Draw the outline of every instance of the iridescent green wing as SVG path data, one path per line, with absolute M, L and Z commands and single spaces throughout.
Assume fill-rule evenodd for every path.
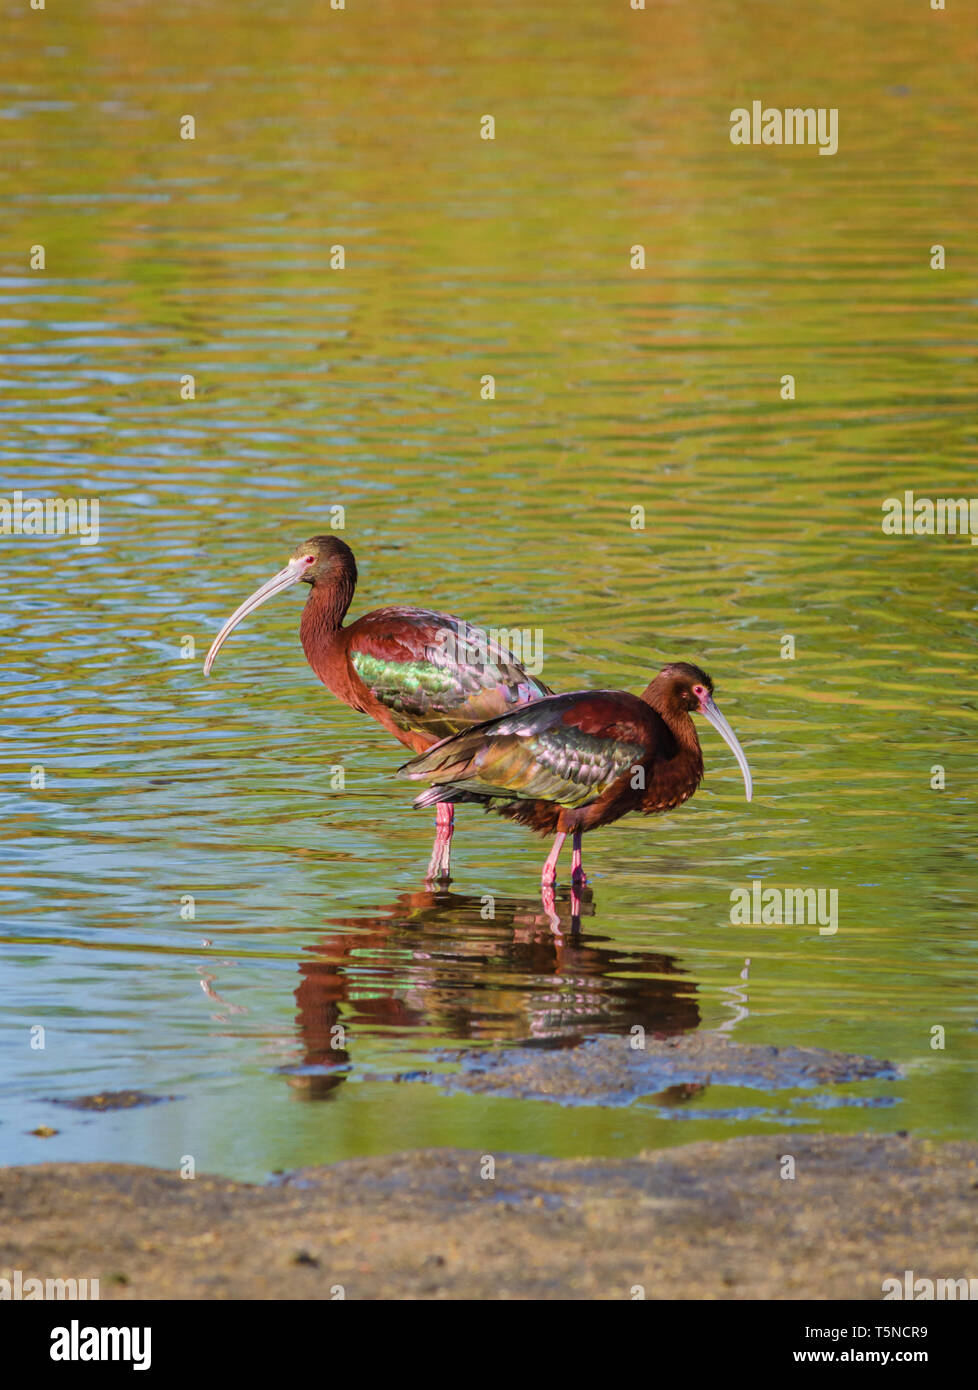
M 346 629 L 348 658 L 356 674 L 373 696 L 389 710 L 401 728 L 442 738 L 550 694 L 549 689 L 506 648 L 483 631 L 448 615 L 418 609 L 388 608 L 370 613 Z
M 647 756 L 654 741 L 649 732 L 657 717 L 634 697 L 618 692 L 582 692 L 546 698 L 515 712 L 441 742 L 401 769 L 407 776 L 440 786 L 449 784 L 456 790 L 517 800 L 545 800 L 571 809 L 594 801 Z

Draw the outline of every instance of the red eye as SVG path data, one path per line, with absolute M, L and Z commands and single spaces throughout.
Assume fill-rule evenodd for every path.
M 307 565 L 314 563 L 316 557 L 313 555 L 308 555 L 304 558 Z

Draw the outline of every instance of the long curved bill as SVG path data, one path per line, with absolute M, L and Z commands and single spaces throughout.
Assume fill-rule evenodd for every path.
M 752 776 L 745 754 L 737 738 L 729 724 L 712 699 L 708 697 L 700 703 L 700 712 L 720 734 L 733 752 L 744 778 L 746 798 L 749 803 L 752 798 Z
M 264 603 L 268 599 L 299 581 L 305 569 L 304 560 L 293 559 L 279 572 L 264 584 L 233 612 L 219 631 L 206 656 L 203 669 L 205 675 L 209 674 L 217 654 L 229 635 L 242 620 Z

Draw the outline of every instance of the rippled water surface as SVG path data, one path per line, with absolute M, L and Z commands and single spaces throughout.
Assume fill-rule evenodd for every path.
M 4 693 L 0 1160 L 118 1159 L 260 1177 L 276 1168 L 419 1145 L 604 1154 L 796 1125 L 973 1136 L 976 1102 L 976 551 L 964 537 L 886 537 L 883 498 L 975 494 L 975 57 L 966 14 L 870 2 L 781 9 L 762 3 L 620 5 L 385 3 L 333 12 L 325 1 L 140 4 L 92 0 L 39 13 L 9 2 L 0 68 L 1 492 L 101 499 L 100 543 L 11 536 L 0 539 Z M 668 816 L 627 819 L 585 841 L 591 883 L 580 922 L 552 930 L 538 900 L 543 845 L 521 828 L 461 807 L 451 890 L 424 889 L 432 819 L 392 775 L 402 752 L 381 729 L 330 698 L 303 662 L 294 589 L 247 620 L 205 681 L 200 660 L 222 619 L 307 536 L 327 529 L 337 505 L 361 567 L 353 614 L 393 601 L 446 609 L 490 626 L 541 629 L 548 684 L 639 689 L 666 658 L 705 664 L 755 770 L 749 807 L 728 749 L 704 727 L 707 780 L 691 804 Z M 722 1106 L 709 1088 L 676 1106 L 584 1107 L 456 1095 L 391 1078 L 449 1066 L 452 1048 L 577 1041 L 639 1025 L 661 1035 L 722 1027 L 736 1041 L 844 1049 L 900 1063 L 903 1079 L 855 1086 L 816 1106 L 795 1090 Z M 840 151 L 731 146 L 728 113 L 752 101 L 839 107 Z M 730 924 L 730 892 L 753 882 L 838 890 L 839 930 Z M 175 1100 L 101 1115 L 53 1102 L 125 1087 Z M 496 141 L 478 139 L 483 114 L 496 116 Z M 947 270 L 929 268 L 934 243 L 946 246 Z M 196 116 L 196 140 L 177 136 L 185 113 Z

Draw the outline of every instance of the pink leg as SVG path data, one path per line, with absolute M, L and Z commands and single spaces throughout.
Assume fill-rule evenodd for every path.
M 582 863 L 582 830 L 574 830 L 573 839 L 572 866 L 572 882 L 576 887 L 586 884 L 587 880 Z
M 553 846 L 543 868 L 541 879 L 543 887 L 551 886 L 556 882 L 558 861 L 561 849 L 566 836 L 565 832 L 559 832 L 555 838 Z
M 427 881 L 438 880 L 447 881 L 450 877 L 450 853 L 454 822 L 454 806 L 449 803 L 436 803 L 436 835 L 426 877 Z
M 551 931 L 558 941 L 562 941 L 561 920 L 556 905 L 553 887 L 543 884 L 541 890 L 542 904 L 548 920 Z

